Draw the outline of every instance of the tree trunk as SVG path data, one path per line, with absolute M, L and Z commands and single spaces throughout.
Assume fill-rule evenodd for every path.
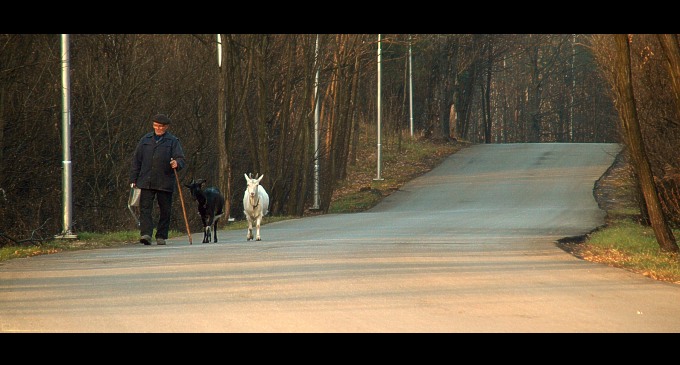
M 224 100 L 221 105 L 224 114 L 224 120 L 220 126 L 219 150 L 220 154 L 219 163 L 220 168 L 219 175 L 219 186 L 225 196 L 226 203 L 225 212 L 229 215 L 232 205 L 232 165 L 233 145 L 232 137 L 235 123 L 241 110 L 244 110 L 247 94 L 247 89 L 251 79 L 253 60 L 252 52 L 244 54 L 246 59 L 242 59 L 235 44 L 240 43 L 231 35 L 222 35 L 222 56 L 223 64 L 219 76 L 224 79 Z
M 459 132 L 461 137 L 465 140 L 471 140 L 469 132 L 470 128 L 472 107 L 474 98 L 474 89 L 477 78 L 477 63 L 474 63 L 471 67 L 468 75 L 464 78 L 461 83 L 462 88 L 459 94 L 460 99 L 457 103 L 459 112 L 460 122 Z
M 657 35 L 665 56 L 667 63 L 667 68 L 669 72 L 673 88 L 675 104 L 676 118 L 680 118 L 680 45 L 678 42 L 678 38 L 676 34 L 660 34 Z
M 653 178 L 650 165 L 647 157 L 639 123 L 633 89 L 631 64 L 630 59 L 630 47 L 628 35 L 624 34 L 618 34 L 613 37 L 616 45 L 615 64 L 615 88 L 618 98 L 618 109 L 621 121 L 630 150 L 632 164 L 639 179 L 642 192 L 644 196 L 651 224 L 661 251 L 666 252 L 679 252 L 680 250 L 665 218 Z
M 493 50 L 492 49 L 493 45 L 491 41 L 489 41 L 486 46 L 487 58 L 485 84 L 482 88 L 483 95 L 482 96 L 482 107 L 483 109 L 482 113 L 484 117 L 484 141 L 487 145 L 491 143 L 492 122 L 491 111 L 491 95 L 493 58 L 492 54 Z

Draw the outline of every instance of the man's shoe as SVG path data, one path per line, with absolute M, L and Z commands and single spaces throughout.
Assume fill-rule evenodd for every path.
M 156 239 L 157 245 L 166 245 L 165 239 L 159 238 Z
M 148 235 L 144 235 L 140 238 L 140 242 L 144 244 L 145 245 L 151 245 L 151 237 Z

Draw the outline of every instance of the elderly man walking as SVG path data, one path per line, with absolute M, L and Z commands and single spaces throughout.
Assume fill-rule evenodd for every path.
M 159 209 L 159 216 L 155 236 L 157 245 L 165 245 L 168 235 L 171 215 L 172 199 L 175 188 L 175 169 L 180 172 L 185 166 L 185 156 L 179 139 L 168 131 L 171 121 L 169 117 L 163 114 L 157 114 L 152 119 L 154 131 L 144 135 L 139 141 L 132 157 L 131 169 L 129 181 L 131 187 L 137 187 L 141 189 L 140 200 L 140 242 L 146 245 L 151 245 L 154 226 L 152 218 L 153 203 L 156 199 Z

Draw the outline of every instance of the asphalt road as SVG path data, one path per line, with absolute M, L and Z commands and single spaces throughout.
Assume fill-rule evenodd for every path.
M 595 182 L 611 164 L 620 147 L 610 144 L 510 144 L 473 146 L 456 153 L 431 172 L 411 182 L 365 213 L 318 216 L 263 225 L 261 242 L 246 241 L 246 231 L 219 231 L 220 243 L 201 244 L 202 233 L 195 233 L 190 246 L 187 237 L 169 240 L 167 246 L 130 245 L 125 247 L 63 253 L 11 260 L 0 265 L 0 332 L 213 332 L 318 333 L 372 332 L 531 333 L 540 332 L 585 333 L 679 332 L 680 326 L 680 285 L 655 280 L 620 269 L 578 259 L 556 247 L 559 238 L 583 234 L 603 223 L 604 213 L 597 206 L 592 190 Z

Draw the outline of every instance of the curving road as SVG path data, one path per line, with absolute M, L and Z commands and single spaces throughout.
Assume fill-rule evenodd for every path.
M 261 242 L 245 241 L 245 231 L 219 231 L 219 244 L 201 244 L 202 233 L 194 233 L 192 246 L 185 237 L 168 241 L 168 247 L 133 245 L 117 248 L 62 253 L 8 261 L 0 265 L 0 332 L 512 332 L 680 332 L 680 286 L 575 258 L 555 245 L 558 238 L 583 234 L 603 223 L 604 213 L 597 206 L 592 191 L 595 182 L 611 164 L 620 147 L 613 144 L 505 144 L 472 146 L 457 153 L 429 173 L 411 182 L 365 213 L 318 216 L 263 225 Z

